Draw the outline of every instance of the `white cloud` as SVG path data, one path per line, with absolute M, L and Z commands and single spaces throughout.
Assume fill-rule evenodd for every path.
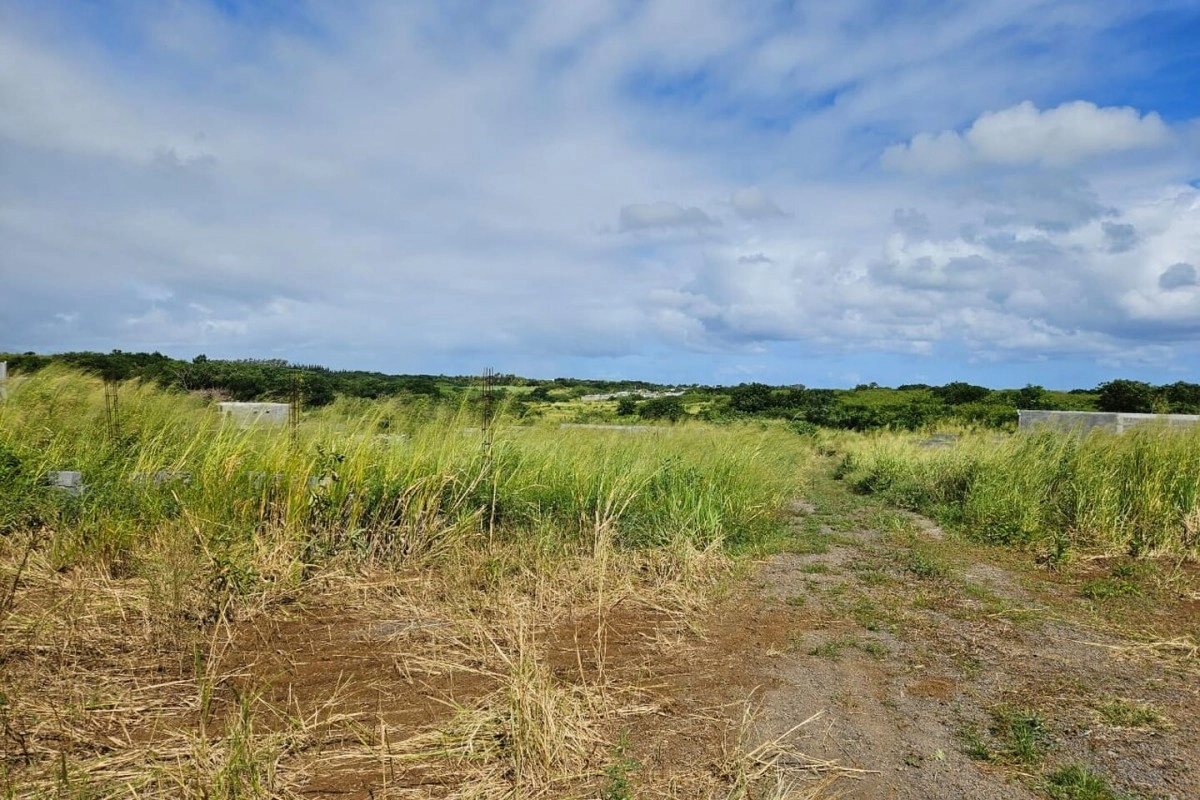
M 1177 264 L 1200 266 L 1192 194 L 1176 187 L 1200 174 L 1194 151 L 1162 144 L 1200 141 L 1196 122 L 1167 127 L 1156 115 L 1073 102 L 1043 112 L 1018 100 L 1089 96 L 1088 87 L 1112 74 L 1105 35 L 1137 10 L 1088 0 L 984 0 L 929 12 L 905 7 L 880 24 L 868 3 L 733 4 L 720 0 L 682 0 L 539 2 L 462 14 L 457 4 L 286 4 L 270 15 L 228 15 L 205 3 L 165 4 L 119 19 L 125 36 L 120 55 L 65 0 L 0 2 L 0 164 L 0 349 L 155 348 L 245 355 L 262 352 L 347 366 L 454 371 L 486 364 L 554 373 L 570 358 L 641 359 L 650 371 L 692 353 L 758 352 L 769 366 L 777 342 L 816 353 L 929 352 L 943 342 L 965 347 L 974 356 L 1051 348 L 1106 357 L 1180 338 L 1198 293 Z M 882 149 L 914 131 L 930 131 L 888 151 L 884 162 L 928 174 L 972 168 L 970 182 L 923 180 L 878 169 Z M 697 359 L 693 380 L 725 373 Z
M 1143 115 L 1131 107 L 1099 107 L 1087 101 L 1074 101 L 1040 112 L 1032 102 L 1026 101 L 1004 110 L 984 113 L 963 133 L 944 131 L 937 134 L 921 133 L 905 144 L 893 145 L 884 151 L 882 161 L 888 168 L 916 172 L 949 173 L 974 164 L 1013 166 L 1041 165 L 1053 167 L 1069 166 L 1100 156 L 1161 147 L 1170 142 L 1170 131 L 1159 115 L 1153 111 Z
M 985 222 L 986 202 L 905 211 L 903 219 L 920 218 L 919 230 L 894 233 L 850 247 L 836 239 L 754 236 L 755 258 L 745 258 L 750 243 L 711 256 L 698 265 L 684 293 L 670 300 L 672 307 L 701 324 L 709 343 L 802 340 L 827 348 L 923 351 L 937 343 L 964 342 L 979 355 L 1001 356 L 1108 357 L 1145 346 L 1186 341 L 1193 331 L 1200 332 L 1200 290 L 1192 264 L 1200 258 L 1200 191 L 1179 185 L 1158 196 L 1113 208 L 1111 219 L 1095 219 L 1081 226 L 1044 229 L 1023 221 Z M 930 217 L 948 231 L 964 218 L 976 217 L 973 235 L 930 236 Z M 1162 356 L 1162 347 L 1144 352 Z M 1114 229 L 1121 245 L 1114 248 Z

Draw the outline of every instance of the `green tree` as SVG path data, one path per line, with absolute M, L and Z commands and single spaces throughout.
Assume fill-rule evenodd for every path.
M 956 406 L 981 401 L 991 394 L 991 390 L 985 387 L 957 381 L 931 389 L 932 393 L 946 404 Z
M 636 396 L 629 396 L 621 397 L 618 401 L 615 413 L 619 416 L 632 416 L 637 412 L 638 402 Z
M 747 414 L 757 414 L 768 410 L 773 407 L 773 392 L 770 386 L 762 383 L 744 383 L 730 389 L 730 408 L 737 412 Z
M 683 418 L 687 414 L 680 397 L 656 397 L 645 401 L 638 407 L 637 412 L 643 419 L 668 419 L 673 422 Z
M 1149 384 L 1138 381 L 1119 379 L 1104 383 L 1097 387 L 1097 406 L 1101 411 L 1137 413 L 1151 413 L 1154 403 L 1154 390 Z

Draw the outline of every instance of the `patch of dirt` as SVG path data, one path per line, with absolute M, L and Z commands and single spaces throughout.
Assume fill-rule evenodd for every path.
M 819 712 L 820 722 L 797 731 L 797 746 L 807 754 L 872 771 L 840 786 L 846 798 L 1039 798 L 1041 781 L 1059 766 L 1082 762 L 1120 791 L 1173 800 L 1200 797 L 1200 741 L 1192 734 L 1200 717 L 1200 682 L 1195 657 L 1180 659 L 1092 625 L 1055 582 L 1024 581 L 1004 567 L 980 559 L 924 579 L 905 566 L 905 548 L 886 543 L 882 534 L 862 530 L 842 533 L 824 554 L 781 554 L 765 560 L 756 574 L 759 597 L 747 596 L 740 607 L 723 612 L 709 634 L 712 647 L 756 651 L 749 664 L 766 676 L 759 736 L 772 737 Z M 1046 729 L 1043 752 L 1028 764 L 1010 756 L 996 722 L 996 712 L 1015 707 L 1037 715 Z M 1098 711 L 1110 702 L 1130 702 L 1159 710 L 1161 721 L 1138 728 L 1117 728 Z M 917 523 L 917 538 L 935 548 L 954 548 L 939 527 Z M 748 642 L 742 629 L 787 631 L 787 641 Z M 971 757 L 966 739 L 973 734 L 991 754 L 987 761 Z M 1187 619 L 1185 608 L 1171 607 L 1175 620 Z
M 744 751 L 772 741 L 793 773 L 837 780 L 830 796 L 856 798 L 964 797 L 1003 800 L 1042 797 L 1041 782 L 1060 765 L 1084 763 L 1121 792 L 1172 800 L 1200 797 L 1200 742 L 1193 733 L 1200 718 L 1200 666 L 1188 643 L 1197 640 L 1196 600 L 1183 593 L 1172 602 L 1097 607 L 1069 588 L 1068 578 L 993 561 L 916 519 L 910 539 L 863 528 L 819 532 L 829 541 L 823 552 L 779 554 L 766 559 L 730 595 L 702 611 L 672 611 L 623 597 L 531 617 L 536 627 L 516 633 L 460 597 L 421 605 L 397 588 L 393 596 L 358 584 L 318 586 L 299 603 L 273 605 L 224 629 L 228 637 L 204 666 L 218 678 L 207 701 L 190 655 L 211 643 L 133 634 L 149 624 L 128 613 L 127 593 L 75 590 L 64 576 L 58 594 L 28 594 L 6 624 L 10 642 L 0 681 L 21 690 L 28 709 L 0 719 L 4 758 L 21 769 L 51 763 L 52 754 L 160 744 L 161 737 L 203 729 L 215 741 L 236 719 L 240 703 L 254 708 L 256 730 L 309 730 L 274 765 L 301 797 L 450 797 L 462 782 L 454 763 L 394 757 L 389 747 L 434 730 L 491 697 L 506 701 L 502 660 L 515 652 L 512 636 L 521 635 L 556 689 L 599 693 L 579 779 L 543 796 L 599 797 L 608 781 L 628 781 L 632 796 L 709 797 L 737 783 L 747 766 Z M 1036 716 L 1045 742 L 1029 762 L 1013 756 L 996 719 L 1005 708 Z M 74 700 L 54 731 L 33 699 L 69 688 Z M 801 500 L 792 509 L 813 530 L 826 512 Z M 1107 608 L 1122 610 L 1121 626 L 1101 624 Z M 1080 568 L 1086 578 L 1112 570 L 1105 562 Z M 32 663 L 53 679 L 34 686 Z M 1146 709 L 1144 719 L 1117 711 Z M 1145 631 L 1143 639 L 1116 629 Z

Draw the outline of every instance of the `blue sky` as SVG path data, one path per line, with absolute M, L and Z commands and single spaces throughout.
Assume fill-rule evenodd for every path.
M 396 372 L 474 373 L 485 367 L 539 377 L 566 375 L 713 383 L 760 381 L 827 386 L 968 380 L 993 385 L 1089 386 L 1112 377 L 1200 381 L 1200 91 L 1200 0 L 1145 3 L 1072 0 L 769 2 L 706 0 L 578 0 L 574 2 L 285 2 L 281 0 L 0 0 L 0 350 L 157 350 L 178 356 L 263 357 Z

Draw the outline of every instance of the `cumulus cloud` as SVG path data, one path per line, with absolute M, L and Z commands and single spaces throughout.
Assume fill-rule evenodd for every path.
M 1032 102 L 1026 101 L 1004 110 L 984 113 L 965 132 L 945 131 L 936 134 L 920 133 L 907 143 L 893 145 L 884 151 L 881 162 L 889 168 L 913 172 L 949 173 L 974 165 L 1028 166 L 1039 165 L 1054 167 L 1070 166 L 1099 156 L 1160 147 L 1170 142 L 1170 132 L 1160 115 L 1154 112 L 1143 114 L 1130 107 L 1100 107 L 1088 101 L 1073 101 L 1041 112 Z
M 1172 343 L 1186 342 L 1200 317 L 1200 293 L 1177 291 L 1197 285 L 1199 277 L 1192 264 L 1180 262 L 1165 270 L 1153 265 L 1161 252 L 1198 252 L 1193 226 L 1200 231 L 1200 191 L 1177 186 L 1162 195 L 1112 209 L 1116 222 L 1098 219 L 1077 227 L 1045 230 L 1027 222 L 988 224 L 986 204 L 977 200 L 969 206 L 939 210 L 939 217 L 973 216 L 974 236 L 931 237 L 926 225 L 853 248 L 819 237 L 790 239 L 756 236 L 768 260 L 716 254 L 704 260 L 674 305 L 681 315 L 690 316 L 712 341 L 803 340 L 827 348 L 866 348 L 916 353 L 951 341 L 965 342 L 980 358 L 1027 357 L 1122 359 L 1125 364 L 1144 358 L 1162 359 Z M 928 218 L 931 212 L 908 210 L 902 219 Z
M 654 203 L 625 205 L 619 211 L 619 230 L 623 232 L 668 228 L 699 228 L 714 225 L 714 220 L 698 207 L 684 207 L 672 202 L 656 202 Z
M 730 202 L 735 212 L 744 219 L 753 220 L 785 216 L 784 212 L 764 190 L 756 187 L 746 187 L 734 191 L 731 196 Z
M 707 381 L 749 364 L 790 383 L 796 353 L 851 359 L 863 353 L 966 353 L 971 359 L 1020 360 L 1060 353 L 1088 361 L 1152 357 L 1189 364 L 1188 320 L 1200 319 L 1200 224 L 1196 121 L 1166 124 L 1155 114 L 1072 102 L 1043 111 L 1019 100 L 1089 96 L 1089 86 L 1129 77 L 1108 54 L 1118 27 L 1142 14 L 1128 5 L 1056 0 L 910 5 L 879 20 L 862 4 L 731 4 L 721 0 L 590 0 L 566 12 L 557 0 L 532 0 L 516 13 L 422 3 L 284 4 L 270 13 L 226 13 L 218 2 L 166 3 L 98 25 L 66 0 L 14 0 L 0 4 L 0 349 L 160 349 L 176 355 L 271 355 L 341 366 L 420 371 L 472 371 L 486 364 L 526 374 L 600 374 Z M 882 148 L 916 131 L 929 131 L 889 150 L 879 170 Z M 830 375 L 875 369 L 842 363 Z M 1073 42 L 1066 51 L 1040 46 L 1049 40 Z M 120 57 L 109 37 L 121 30 Z

